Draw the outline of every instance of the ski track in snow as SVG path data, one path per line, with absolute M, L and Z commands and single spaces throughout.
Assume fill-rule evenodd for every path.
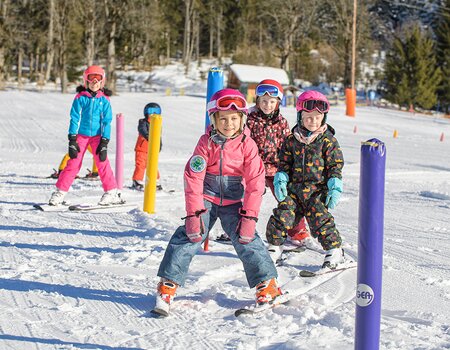
M 168 241 L 184 215 L 183 170 L 204 125 L 204 99 L 158 94 L 122 94 L 112 98 L 114 112 L 125 112 L 125 178 L 124 199 L 138 206 L 88 212 L 41 212 L 32 208 L 33 203 L 45 203 L 54 189 L 55 180 L 46 178 L 59 163 L 67 147 L 68 112 L 73 95 L 12 92 L 0 92 L 0 145 L 3 151 L 0 157 L 0 333 L 0 349 L 237 349 L 352 349 L 354 340 L 356 268 L 317 279 L 298 278 L 299 270 L 320 265 L 324 259 L 319 250 L 288 254 L 285 265 L 278 268 L 280 284 L 288 283 L 294 289 L 315 287 L 279 306 L 254 316 L 234 317 L 234 310 L 253 303 L 254 291 L 248 288 L 242 266 L 231 246 L 210 241 L 210 252 L 200 251 L 192 262 L 185 286 L 179 289 L 170 317 L 163 319 L 154 318 L 149 312 L 154 304 L 158 268 Z M 450 133 L 449 122 L 407 113 L 359 107 L 357 119 L 343 117 L 344 106 L 334 107 L 329 116 L 330 124 L 335 128 L 345 156 L 344 191 L 340 204 L 333 212 L 347 253 L 356 258 L 358 248 L 359 154 L 361 141 L 376 137 L 387 143 L 387 157 L 384 231 L 383 290 L 380 349 L 450 349 L 450 265 L 449 261 L 450 157 L 447 143 L 437 141 L 441 132 Z M 159 102 L 164 112 L 163 147 L 159 161 L 162 184 L 165 190 L 174 189 L 174 193 L 159 191 L 156 195 L 156 214 L 142 212 L 142 193 L 128 189 L 134 164 L 134 144 L 137 136 L 136 127 L 143 103 L 151 98 Z M 67 197 L 71 204 L 96 203 L 102 195 L 100 182 L 77 179 Z M 265 194 L 257 227 L 263 237 L 268 217 L 276 203 L 270 194 Z M 286 108 L 283 113 L 293 126 L 295 111 Z M 81 174 L 92 164 L 92 157 L 87 153 Z M 112 141 L 109 156 L 114 170 L 115 145 Z M 219 222 L 211 235 L 222 232 Z M 399 130 L 399 138 L 392 139 L 393 129 Z M 358 134 L 353 134 L 354 124 L 358 124 Z M 175 130 L 182 122 L 183 132 Z

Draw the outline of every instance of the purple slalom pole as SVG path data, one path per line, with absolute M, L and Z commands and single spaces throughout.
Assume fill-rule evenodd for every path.
M 116 151 L 115 172 L 116 182 L 118 190 L 123 188 L 123 171 L 124 165 L 123 167 L 124 161 L 124 117 L 122 113 L 116 114 Z
M 361 144 L 361 160 L 359 206 L 358 249 L 357 287 L 356 298 L 355 350 L 379 350 L 381 306 L 382 274 L 383 240 L 384 210 L 385 176 L 386 150 L 384 143 L 377 139 L 371 139 Z

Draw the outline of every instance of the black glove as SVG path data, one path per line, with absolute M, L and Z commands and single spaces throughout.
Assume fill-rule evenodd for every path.
M 105 161 L 107 157 L 107 146 L 109 142 L 109 139 L 105 138 L 102 137 L 100 142 L 96 150 L 96 154 L 98 154 L 101 162 Z
M 68 135 L 69 142 L 68 151 L 70 159 L 74 159 L 77 158 L 78 154 L 78 153 L 80 150 L 79 146 L 77 142 L 77 135 Z

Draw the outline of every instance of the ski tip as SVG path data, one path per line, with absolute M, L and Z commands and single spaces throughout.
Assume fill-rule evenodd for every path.
M 240 315 L 247 314 L 252 314 L 254 313 L 253 310 L 245 308 L 241 308 L 241 309 L 236 310 L 234 314 L 236 316 L 234 317 L 239 317 Z
M 45 211 L 44 210 L 41 206 L 41 205 L 38 204 L 34 204 L 33 207 L 34 208 L 41 211 Z
M 150 311 L 150 312 L 153 316 L 157 317 L 164 318 L 169 316 L 169 313 L 167 311 L 160 309 L 156 308 Z
M 314 277 L 318 275 L 314 272 L 306 270 L 301 270 L 303 271 L 300 271 L 299 275 L 302 277 Z

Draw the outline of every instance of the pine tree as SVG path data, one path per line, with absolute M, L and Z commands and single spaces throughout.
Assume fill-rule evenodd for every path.
M 430 109 L 437 104 L 437 90 L 441 80 L 441 72 L 437 65 L 434 53 L 433 41 L 421 32 L 419 25 L 414 25 L 411 29 L 407 29 L 404 34 L 404 38 L 399 37 L 395 39 L 392 50 L 389 53 L 386 63 L 385 77 L 386 87 L 386 98 L 402 106 L 408 106 L 413 105 L 426 109 Z

